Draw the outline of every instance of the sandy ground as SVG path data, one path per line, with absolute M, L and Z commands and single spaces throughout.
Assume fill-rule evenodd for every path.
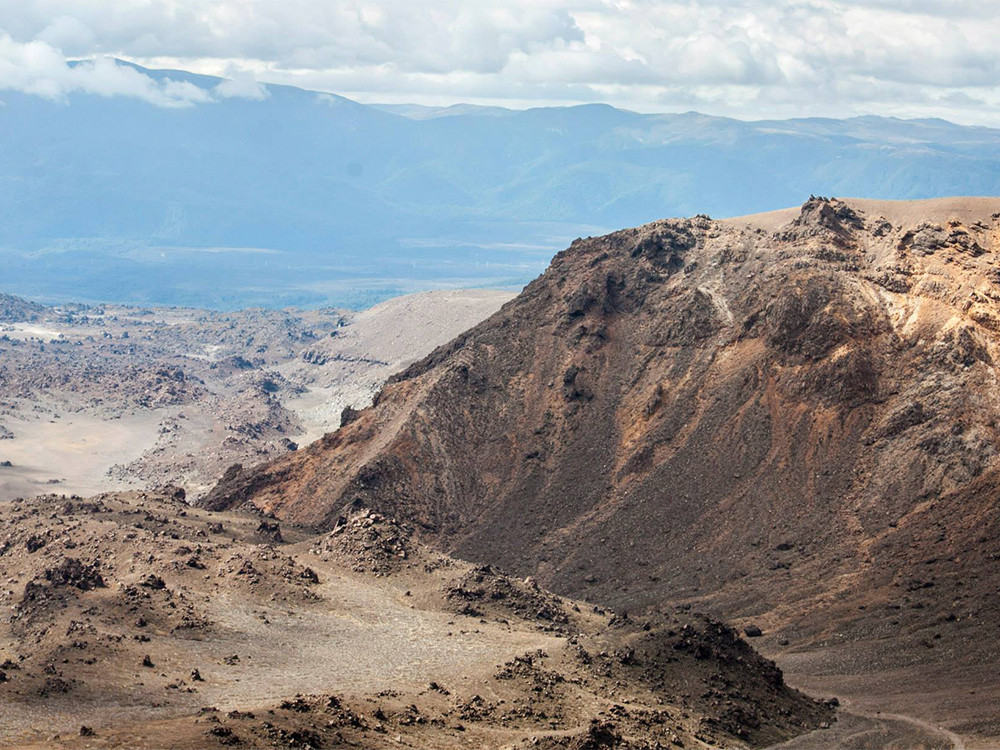
M 594 722 L 613 722 L 640 747 L 745 746 L 737 737 L 775 742 L 832 719 L 832 711 L 775 681 L 772 666 L 752 653 L 730 630 L 692 614 L 665 611 L 645 623 L 551 595 L 533 582 L 443 556 L 417 543 L 412 530 L 367 510 L 353 512 L 336 531 L 316 537 L 284 525 L 280 535 L 261 536 L 260 516 L 200 511 L 169 494 L 131 492 L 70 502 L 53 495 L 0 505 L 0 605 L 0 748 L 164 748 L 190 750 L 237 744 L 244 747 L 487 748 L 496 750 L 539 744 L 532 738 L 575 739 L 541 745 L 542 750 L 618 747 L 618 743 L 585 744 Z M 304 724 L 323 739 L 303 742 L 286 733 Z M 335 709 L 340 701 L 356 712 L 352 718 Z M 286 709 L 299 695 L 311 705 Z M 241 741 L 211 732 L 223 726 Z
M 120 487 L 121 483 L 106 475 L 111 465 L 136 459 L 156 443 L 158 425 L 170 409 L 141 412 L 116 419 L 104 419 L 84 413 L 70 414 L 49 420 L 6 420 L 6 424 L 16 438 L 0 441 L 0 460 L 11 462 L 11 467 L 0 467 L 0 499 L 31 496 L 46 492 L 86 495 Z
M 443 612 L 414 608 L 398 585 L 369 585 L 355 577 L 341 576 L 310 559 L 325 581 L 314 591 L 330 605 L 312 608 L 274 604 L 269 605 L 228 592 L 211 598 L 205 610 L 219 631 L 211 639 L 186 641 L 183 648 L 155 654 L 156 674 L 144 675 L 137 665 L 132 679 L 165 684 L 199 666 L 206 682 L 199 684 L 198 699 L 151 711 L 148 700 L 131 705 L 48 700 L 27 711 L 24 703 L 0 705 L 1 746 L 42 740 L 54 733 L 74 732 L 81 724 L 110 725 L 137 722 L 152 715 L 162 718 L 187 715 L 198 706 L 214 706 L 222 711 L 262 709 L 295 694 L 329 693 L 367 696 L 388 689 L 418 691 L 432 680 L 448 685 L 480 681 L 492 673 L 498 663 L 539 648 L 556 653 L 566 643 L 562 639 Z M 240 657 L 238 664 L 224 663 L 232 654 Z
M 348 384 L 341 386 L 309 386 L 302 394 L 289 398 L 284 405 L 298 416 L 303 428 L 301 432 L 290 437 L 302 446 L 306 446 L 339 426 L 341 413 L 346 406 L 364 405 L 371 400 L 370 388 L 360 383 L 356 385 Z
M 0 325 L 0 335 L 5 335 L 10 338 L 20 340 L 37 339 L 45 341 L 52 341 L 62 338 L 64 335 L 62 331 L 50 328 L 24 323 L 17 323 L 6 325 Z

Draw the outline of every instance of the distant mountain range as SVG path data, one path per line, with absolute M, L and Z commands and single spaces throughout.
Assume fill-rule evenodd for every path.
M 266 99 L 228 98 L 184 108 L 160 108 L 134 99 L 75 94 L 60 102 L 9 91 L 0 93 L 0 256 L 4 290 L 36 298 L 178 303 L 202 306 L 364 304 L 404 291 L 450 285 L 517 286 L 533 278 L 572 238 L 664 217 L 700 213 L 729 216 L 799 204 L 812 193 L 890 198 L 1000 194 L 1000 130 L 960 126 L 939 120 L 903 120 L 875 117 L 746 122 L 697 114 L 644 115 L 600 105 L 518 111 L 470 106 L 365 105 L 331 94 L 269 85 Z M 139 69 L 142 73 L 213 89 L 220 79 L 183 72 Z

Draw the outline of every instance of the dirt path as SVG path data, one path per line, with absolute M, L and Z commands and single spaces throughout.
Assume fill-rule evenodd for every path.
M 869 712 L 859 709 L 849 700 L 844 700 L 844 706 L 853 714 L 873 720 L 889 720 L 907 724 L 934 735 L 940 736 L 950 742 L 952 750 L 966 750 L 966 745 L 963 739 L 958 735 L 945 728 L 923 720 L 901 714 L 877 712 Z
M 843 700 L 843 708 L 838 714 L 838 720 L 828 729 L 815 731 L 771 747 L 766 750 L 857 750 L 861 748 L 877 748 L 881 750 L 966 750 L 966 744 L 962 737 L 944 728 L 929 722 L 902 714 L 868 711 L 858 708 L 849 700 Z

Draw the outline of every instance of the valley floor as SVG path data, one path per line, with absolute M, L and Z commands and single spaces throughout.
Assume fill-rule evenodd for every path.
M 489 315 L 514 295 L 508 292 L 463 290 L 427 292 L 393 299 L 361 312 L 341 311 L 250 310 L 229 313 L 177 308 L 138 308 L 107 305 L 48 307 L 24 303 L 0 320 L 0 500 L 51 492 L 82 494 L 179 482 L 194 496 L 208 489 L 232 463 L 251 465 L 307 444 L 338 427 L 344 407 L 364 408 L 388 376 Z

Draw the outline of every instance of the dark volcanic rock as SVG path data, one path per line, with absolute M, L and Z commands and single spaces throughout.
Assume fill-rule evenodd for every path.
M 45 580 L 53 586 L 68 586 L 84 591 L 105 587 L 105 583 L 96 565 L 86 564 L 75 558 L 64 558 L 61 564 L 53 568 L 46 569 L 44 573 Z
M 359 411 L 350 406 L 346 406 L 342 411 L 340 421 L 340 426 L 343 427 L 350 424 L 356 420 L 360 415 Z
M 280 544 L 284 541 L 279 524 L 267 521 L 261 521 L 256 530 L 255 535 L 257 539 L 266 543 Z
M 44 306 L 9 294 L 0 294 L 0 322 L 10 323 L 25 322 L 30 322 L 35 320 L 47 310 Z
M 410 560 L 417 548 L 413 538 L 413 528 L 367 509 L 362 509 L 339 518 L 333 531 L 317 539 L 313 547 L 314 553 L 325 557 L 332 555 L 342 560 L 355 571 L 388 574 L 400 568 Z
M 475 616 L 490 614 L 500 619 L 513 616 L 544 621 L 558 628 L 569 624 L 569 619 L 559 598 L 540 589 L 532 579 L 521 581 L 514 579 L 487 565 L 476 568 L 457 582 L 446 591 L 447 598 L 459 613 Z

